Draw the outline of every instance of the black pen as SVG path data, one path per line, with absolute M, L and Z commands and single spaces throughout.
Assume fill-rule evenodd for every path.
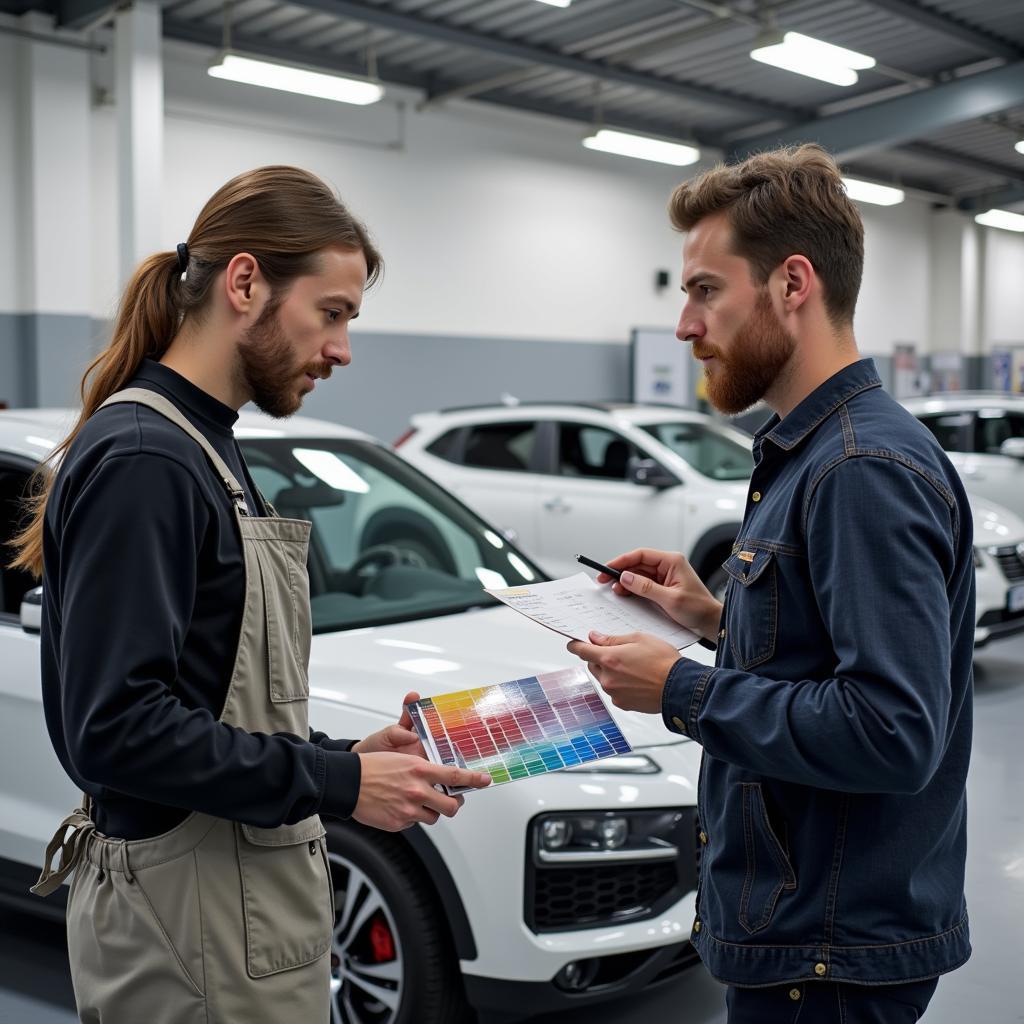
M 617 570 L 581 554 L 576 554 L 576 560 L 584 565 L 607 575 L 619 582 L 621 575 L 621 571 Z
M 616 581 L 620 581 L 622 572 L 581 554 L 577 554 L 576 558 L 580 563 L 607 575 L 613 577 Z M 699 645 L 711 651 L 716 651 L 717 647 L 716 643 L 701 637 L 698 641 Z

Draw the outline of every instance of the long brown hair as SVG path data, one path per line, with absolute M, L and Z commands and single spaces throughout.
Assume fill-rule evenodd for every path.
M 838 328 L 851 324 L 862 278 L 864 254 L 862 220 L 852 200 L 847 195 L 837 163 L 822 147 L 811 144 L 758 153 L 739 164 L 718 166 L 678 186 L 670 199 L 669 214 L 676 229 L 687 232 L 707 216 L 724 210 L 733 231 L 733 252 L 749 261 L 755 282 L 764 285 L 773 270 L 790 255 L 799 254 L 809 259 L 821 281 L 827 315 Z
M 111 343 L 87 368 L 80 386 L 82 410 L 71 432 L 34 474 L 24 506 L 29 524 L 16 535 L 10 546 L 17 552 L 10 566 L 42 575 L 43 521 L 53 479 L 52 469 L 74 441 L 84 425 L 108 397 L 122 389 L 135 376 L 144 358 L 161 358 L 186 318 L 203 319 L 214 278 L 239 251 L 253 254 L 272 291 L 271 302 L 297 278 L 316 271 L 318 253 L 331 246 L 365 254 L 368 284 L 373 284 L 382 270 L 382 260 L 362 224 L 355 219 L 324 182 L 307 171 L 287 166 L 267 166 L 239 175 L 220 188 L 203 207 L 187 240 L 188 264 L 183 276 L 176 251 L 152 255 L 138 267 L 122 295 Z

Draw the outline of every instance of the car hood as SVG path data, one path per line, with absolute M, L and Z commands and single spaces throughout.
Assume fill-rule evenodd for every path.
M 971 506 L 974 525 L 974 544 L 979 547 L 1000 546 L 1024 542 L 1024 520 L 1009 509 L 969 493 L 968 498 Z
M 581 664 L 564 649 L 568 640 L 504 607 L 475 609 L 460 614 L 313 636 L 310 666 L 311 697 L 360 708 L 393 721 L 407 692 L 414 690 L 426 696 L 496 683 Z M 679 743 L 681 738 L 665 729 L 660 716 L 618 710 L 605 700 L 630 744 L 636 748 Z M 710 653 L 695 644 L 686 654 L 706 663 L 713 663 Z

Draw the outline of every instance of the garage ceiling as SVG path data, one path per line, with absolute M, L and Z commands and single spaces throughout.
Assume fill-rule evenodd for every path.
M 232 48 L 348 73 L 374 68 L 382 81 L 420 88 L 429 106 L 464 98 L 591 124 L 599 108 L 604 124 L 699 143 L 733 158 L 780 141 L 819 140 L 839 155 L 847 172 L 928 191 L 968 209 L 1024 206 L 1024 158 L 1013 146 L 1024 137 L 1024 0 L 576 0 L 566 9 L 523 0 L 231 0 Z M 768 24 L 871 55 L 878 63 L 845 89 L 751 61 L 749 52 L 756 35 Z M 165 37 L 220 47 L 224 0 L 162 0 Z M 62 27 L 97 25 L 112 8 L 109 0 L 0 0 L 0 11 L 48 10 Z

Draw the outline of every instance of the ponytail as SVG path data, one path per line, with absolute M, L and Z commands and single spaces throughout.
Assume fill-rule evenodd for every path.
M 28 524 L 14 536 L 11 545 L 17 553 L 10 563 L 10 568 L 28 571 L 38 578 L 42 574 L 43 526 L 46 506 L 52 484 L 52 473 L 64 452 L 69 448 L 86 422 L 106 400 L 133 379 L 145 357 L 159 358 L 169 346 L 177 330 L 180 316 L 174 299 L 179 276 L 177 253 L 171 252 L 150 256 L 138 267 L 123 294 L 111 343 L 87 368 L 80 387 L 82 407 L 79 417 L 67 438 L 53 450 L 31 477 L 27 494 L 21 501 Z

